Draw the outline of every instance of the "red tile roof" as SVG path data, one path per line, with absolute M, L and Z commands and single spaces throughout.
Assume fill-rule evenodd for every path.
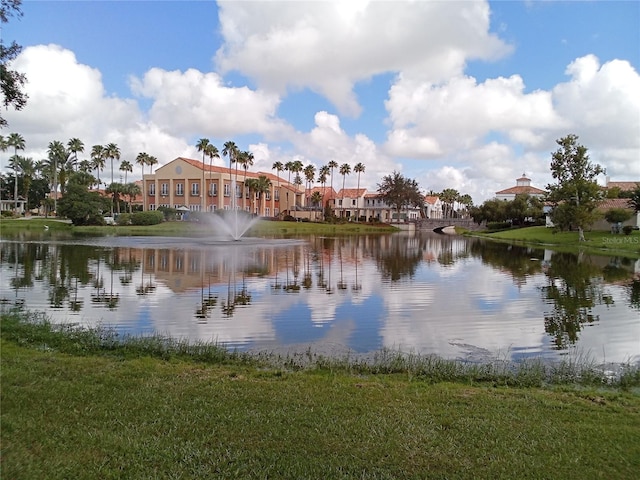
M 599 202 L 597 208 L 598 210 L 605 211 L 615 208 L 619 208 L 623 209 L 632 210 L 632 208 L 629 204 L 628 199 L 622 198 L 617 198 L 613 199 L 604 199 Z
M 618 188 L 622 191 L 632 191 L 636 189 L 640 185 L 640 181 L 635 182 L 627 181 L 614 182 L 608 181 L 606 187 L 607 189 L 614 188 Z
M 503 194 L 513 194 L 517 195 L 520 194 L 526 194 L 541 195 L 546 193 L 545 191 L 531 186 L 517 186 L 496 192 L 496 195 Z

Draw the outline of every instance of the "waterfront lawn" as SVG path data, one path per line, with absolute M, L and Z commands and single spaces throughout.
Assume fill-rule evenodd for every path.
M 577 231 L 554 233 L 552 229 L 542 226 L 536 226 L 507 230 L 493 233 L 469 232 L 469 235 L 486 237 L 494 240 L 501 241 L 551 247 L 555 250 L 575 251 L 582 249 L 601 254 L 610 254 L 636 257 L 640 257 L 640 231 L 633 231 L 630 235 L 620 234 L 613 234 L 607 231 L 585 231 L 586 242 L 579 242 Z
M 64 333 L 65 339 L 51 332 L 46 325 L 22 326 L 4 318 L 2 333 L 1 420 L 2 478 L 22 479 L 41 478 L 326 478 L 634 478 L 640 470 L 640 393 L 633 389 L 563 385 L 524 388 L 482 381 L 441 381 L 399 373 L 375 374 L 328 368 L 284 368 L 232 356 L 213 361 L 198 361 L 185 356 L 141 355 L 146 349 L 132 345 L 127 354 L 111 348 L 91 350 L 91 335 Z
M 48 231 L 65 232 L 72 234 L 99 235 L 155 235 L 178 236 L 203 236 L 211 233 L 213 227 L 204 223 L 176 221 L 166 222 L 157 225 L 143 226 L 120 226 L 116 225 L 102 226 L 76 226 L 53 219 L 33 218 L 35 219 L 0 219 L 0 234 L 5 235 L 16 235 L 23 231 L 42 232 Z M 380 233 L 391 233 L 397 231 L 395 227 L 385 224 L 372 224 L 352 222 L 341 224 L 306 222 L 291 222 L 266 220 L 256 224 L 246 235 L 250 236 L 273 237 L 304 235 L 342 235 Z

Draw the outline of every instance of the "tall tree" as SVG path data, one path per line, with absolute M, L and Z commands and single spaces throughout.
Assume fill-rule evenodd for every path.
M 239 152 L 237 145 L 232 141 L 228 141 L 224 143 L 222 152 L 223 156 L 227 156 L 229 160 L 229 165 L 230 175 L 231 177 L 231 172 L 232 164 L 235 163 Z M 232 201 L 231 205 L 232 209 L 237 208 L 237 193 L 235 190 L 232 194 Z M 235 180 L 235 189 L 237 189 L 237 169 L 238 165 L 236 163 Z
M 578 231 L 579 242 L 585 241 L 584 229 L 590 226 L 597 218 L 596 206 L 602 195 L 601 190 L 597 183 L 597 176 L 605 172 L 601 166 L 590 162 L 587 148 L 577 143 L 578 135 L 570 134 L 556 141 L 559 146 L 558 150 L 552 153 L 551 169 L 552 177 L 557 181 L 547 186 L 548 195 L 546 199 L 554 205 L 550 218 L 556 227 L 563 230 L 575 226 Z
M 248 168 L 253 165 L 254 161 L 254 154 L 248 151 L 243 151 L 239 153 L 237 162 L 243 167 L 244 171 L 244 177 L 246 180 Z M 243 195 L 243 210 L 246 209 L 246 195 Z
M 25 141 L 21 134 L 15 133 L 11 133 L 8 137 L 6 142 L 8 147 L 14 147 L 14 157 L 18 156 L 17 154 L 18 150 L 25 150 Z M 17 177 L 18 179 L 17 170 L 17 158 L 14 164 L 14 213 L 18 213 L 18 188 Z
M 100 173 L 104 168 L 106 164 L 105 149 L 102 145 L 93 145 L 91 152 L 91 159 L 93 167 L 97 173 L 97 186 L 99 190 L 101 182 L 100 177 Z
M 328 165 L 327 165 L 320 167 L 319 171 L 318 180 L 321 183 L 322 187 L 322 197 L 323 205 L 322 204 L 323 211 L 326 207 L 325 201 L 326 189 L 326 185 L 327 177 L 328 177 L 330 173 L 330 169 Z
M 27 210 L 29 210 L 29 191 L 31 188 L 31 183 L 36 173 L 36 165 L 32 158 L 20 157 L 18 160 L 18 170 L 22 178 L 22 188 L 24 189 L 23 193 L 24 197 L 27 201 Z
M 196 146 L 198 152 L 202 152 L 202 179 L 200 197 L 201 195 L 201 211 L 206 211 L 205 202 L 205 186 L 204 188 L 205 180 L 205 155 L 206 157 L 208 147 L 211 145 L 210 140 L 206 138 L 200 138 L 197 143 Z
M 635 189 L 631 192 L 631 196 L 628 200 L 628 206 L 633 209 L 635 214 L 639 214 L 640 212 L 640 183 L 637 183 Z
M 449 218 L 453 216 L 455 202 L 459 199 L 459 193 L 456 189 L 448 188 L 442 191 L 438 196 L 445 206 L 445 218 Z
M 52 188 L 54 195 L 54 211 L 57 211 L 58 187 L 58 171 L 59 165 L 64 164 L 69 156 L 63 142 L 55 140 L 49 143 L 47 152 L 53 175 L 53 188 Z
M 276 174 L 278 181 L 277 185 L 278 189 L 278 196 L 280 192 L 280 172 L 284 170 L 284 166 L 282 162 L 278 161 L 277 161 L 273 163 L 272 168 L 276 170 Z M 276 195 L 274 190 L 274 193 L 272 197 L 272 208 L 273 216 L 275 216 L 275 199 Z
M 254 187 L 255 192 L 258 194 L 258 210 L 260 216 L 264 216 L 263 205 L 262 199 L 265 197 L 266 193 L 270 191 L 271 187 L 271 181 L 268 177 L 264 175 L 260 175 L 256 180 Z
M 14 41 L 8 46 L 5 45 L 3 36 L 0 34 L 0 89 L 2 92 L 2 103 L 6 110 L 10 106 L 19 111 L 26 105 L 28 97 L 23 90 L 26 79 L 25 74 L 10 69 L 11 62 L 20 54 L 22 47 Z M 0 4 L 0 21 L 3 25 L 8 22 L 9 18 L 13 16 L 18 17 L 22 17 L 21 4 L 21 0 L 3 0 Z M 7 121 L 0 114 L 0 128 L 7 126 Z
M 342 192 L 342 196 L 341 200 L 342 206 L 341 216 L 345 216 L 345 207 L 344 203 L 345 189 L 345 184 L 346 176 L 350 174 L 351 172 L 351 168 L 349 164 L 345 163 L 344 164 L 340 166 L 340 173 L 343 177 Z
M 378 185 L 378 193 L 386 204 L 396 209 L 398 222 L 400 219 L 400 214 L 403 209 L 411 206 L 418 207 L 422 207 L 424 203 L 424 198 L 419 189 L 418 183 L 414 180 L 405 177 L 399 173 L 394 171 L 392 174 L 384 177 L 382 183 Z
M 145 210 L 146 204 L 145 190 L 144 171 L 145 166 L 148 164 L 149 155 L 145 152 L 140 152 L 136 157 L 135 163 L 141 167 L 142 192 L 143 200 L 143 211 Z
M 74 170 L 77 171 L 78 167 L 78 158 L 77 156 L 78 152 L 84 152 L 84 144 L 79 138 L 73 138 L 68 141 L 67 146 L 69 152 L 73 153 L 73 160 Z
M 299 174 L 303 171 L 304 165 L 300 160 L 296 160 L 288 163 L 290 172 L 295 174 L 294 179 L 294 184 L 298 186 L 302 184 Z M 294 191 L 294 205 L 297 205 L 297 188 L 295 193 Z
M 357 193 L 358 197 L 357 202 L 356 221 L 359 221 L 359 217 L 360 195 L 359 191 L 360 189 L 360 175 L 365 172 L 365 166 L 363 163 L 359 162 L 354 167 L 354 172 L 358 174 L 357 183 Z
M 133 165 L 127 160 L 123 160 L 120 165 L 120 166 L 119 170 L 124 172 L 124 182 L 126 185 L 127 181 L 127 174 L 133 172 Z
M 316 172 L 316 168 L 313 164 L 309 164 L 304 168 L 303 172 L 307 183 L 305 188 L 307 192 L 307 203 L 311 203 L 310 199 L 311 191 L 315 177 Z
M 327 165 L 330 170 L 330 174 L 331 180 L 330 184 L 331 188 L 331 194 L 333 197 L 333 179 L 334 177 L 333 172 L 334 168 L 338 168 L 338 163 L 334 160 L 330 160 Z
M 209 144 L 206 149 L 206 155 L 210 158 L 209 173 L 210 186 L 209 187 L 211 196 L 213 195 L 212 178 L 212 163 L 214 158 L 220 158 L 220 156 L 218 148 L 212 144 Z

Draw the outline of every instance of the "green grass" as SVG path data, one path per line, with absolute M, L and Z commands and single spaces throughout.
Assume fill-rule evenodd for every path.
M 24 231 L 45 232 L 45 225 L 49 227 L 49 232 L 65 232 L 70 234 L 97 235 L 158 235 L 181 236 L 199 236 L 211 234 L 211 226 L 190 222 L 165 222 L 159 225 L 145 226 L 88 226 L 76 227 L 56 220 L 39 218 L 30 220 L 22 219 L 0 219 L 0 233 L 7 236 L 16 235 Z M 304 222 L 261 221 L 246 234 L 252 236 L 265 236 L 326 235 L 345 235 L 375 233 L 390 233 L 396 231 L 395 227 L 382 224 L 369 224 L 351 223 L 339 224 Z
M 537 226 L 490 233 L 467 232 L 467 235 L 484 237 L 499 241 L 551 247 L 555 250 L 562 251 L 576 251 L 581 250 L 606 255 L 616 255 L 640 258 L 640 231 L 633 231 L 631 235 L 615 234 L 604 231 L 585 231 L 586 242 L 578 242 L 578 232 L 560 232 L 554 233 L 552 229 L 541 226 Z
M 399 369 L 394 374 L 327 368 L 322 362 L 305 368 L 288 368 L 238 356 L 196 360 L 186 354 L 162 355 L 142 344 L 132 345 L 127 353 L 110 349 L 71 347 L 94 342 L 87 331 L 74 337 L 69 330 L 58 332 L 56 341 L 50 325 L 18 321 L 5 315 L 2 320 L 1 434 L 2 446 L 2 477 L 14 479 L 173 478 L 493 478 L 634 478 L 640 468 L 640 394 L 618 388 L 561 386 L 524 388 L 470 380 L 437 382 Z

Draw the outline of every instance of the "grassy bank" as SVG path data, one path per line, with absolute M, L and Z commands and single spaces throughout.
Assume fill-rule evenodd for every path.
M 491 233 L 473 232 L 466 232 L 467 235 L 484 237 L 498 241 L 546 247 L 559 251 L 586 251 L 598 254 L 624 256 L 635 258 L 640 258 L 640 231 L 633 231 L 631 235 L 615 234 L 603 231 L 597 231 L 585 232 L 586 242 L 578 242 L 578 232 L 560 232 L 554 233 L 552 229 L 541 226 L 537 226 Z
M 84 226 L 78 227 L 52 219 L 35 218 L 30 220 L 24 219 L 0 219 L 0 232 L 4 235 L 13 235 L 25 231 L 44 232 L 46 227 L 48 232 L 91 235 L 156 235 L 179 236 L 199 236 L 211 234 L 213 228 L 209 225 L 190 222 L 177 221 L 148 226 Z M 351 223 L 339 224 L 304 222 L 262 221 L 255 225 L 246 235 L 263 237 L 280 236 L 311 235 L 345 235 L 375 233 L 390 233 L 397 230 L 392 226 L 381 224 L 369 224 Z
M 24 322 L 19 316 L 2 316 L 2 478 L 437 478 L 633 478 L 640 468 L 640 396 L 635 389 L 605 387 L 596 379 L 594 386 L 577 387 L 571 382 L 545 388 L 516 386 L 497 374 L 457 379 L 440 363 L 441 378 L 417 370 L 418 363 L 386 359 L 387 371 L 353 367 L 318 360 L 301 369 L 293 362 L 225 353 L 216 346 L 199 345 L 193 350 L 161 341 L 117 343 L 104 332 L 60 330 L 45 323 Z M 627 380 L 627 386 L 640 383 L 637 370 Z

